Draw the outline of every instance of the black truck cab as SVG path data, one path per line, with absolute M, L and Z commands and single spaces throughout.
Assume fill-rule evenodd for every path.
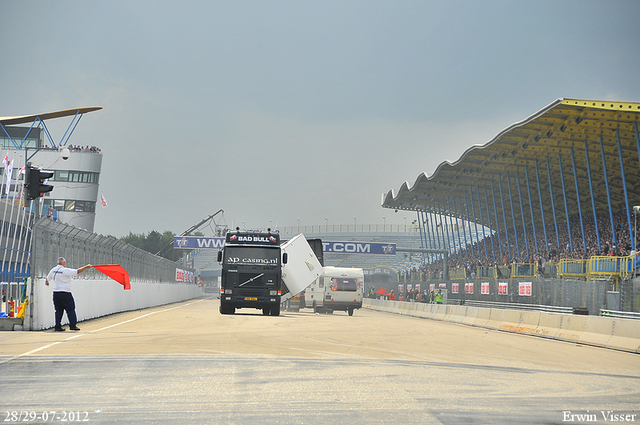
M 243 308 L 250 308 L 261 309 L 264 315 L 278 316 L 280 312 L 280 305 L 283 285 L 282 280 L 282 265 L 287 262 L 286 254 L 282 254 L 279 234 L 269 230 L 265 232 L 243 231 L 237 230 L 226 233 L 224 249 L 218 252 L 218 261 L 222 263 L 220 299 L 220 314 L 234 314 L 236 309 Z

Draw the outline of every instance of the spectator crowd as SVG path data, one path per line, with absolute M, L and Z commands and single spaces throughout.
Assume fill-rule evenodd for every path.
M 515 263 L 535 263 L 538 270 L 544 270 L 546 263 L 556 263 L 564 259 L 588 259 L 593 256 L 627 256 L 633 253 L 626 210 L 621 210 L 613 214 L 613 227 L 608 214 L 598 216 L 597 234 L 593 214 L 583 213 L 582 218 L 584 225 L 584 238 L 579 214 L 571 216 L 569 222 L 558 223 L 558 233 L 553 222 L 547 225 L 547 243 L 543 229 L 536 229 L 535 237 L 532 229 L 527 229 L 526 236 L 522 232 L 518 232 L 517 243 L 513 233 L 509 233 L 509 238 L 501 228 L 500 236 L 496 233 L 474 243 L 450 255 L 448 264 L 449 270 L 465 269 L 467 277 L 476 277 L 478 267 L 508 266 Z M 412 280 L 427 281 L 429 276 L 442 276 L 443 261 L 441 259 L 413 269 L 404 273 L 400 280 L 406 281 Z M 436 241 L 434 245 L 426 248 L 442 248 Z M 571 230 L 571 240 L 569 236 L 569 226 Z

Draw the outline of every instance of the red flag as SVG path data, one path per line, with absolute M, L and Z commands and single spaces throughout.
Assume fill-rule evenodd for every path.
M 110 277 L 118 282 L 123 285 L 125 290 L 131 289 L 128 272 L 124 268 L 119 265 L 115 264 L 110 264 L 108 265 L 94 265 L 93 267 L 102 273 Z
M 380 288 L 379 290 L 375 292 L 375 294 L 382 295 L 386 292 L 386 288 Z

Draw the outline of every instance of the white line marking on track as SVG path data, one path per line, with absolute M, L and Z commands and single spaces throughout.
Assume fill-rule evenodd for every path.
M 24 353 L 14 356 L 4 360 L 0 360 L 0 365 L 22 357 L 31 355 L 59 344 L 90 334 L 96 333 L 108 329 L 132 322 L 158 313 L 162 313 L 181 308 L 203 301 L 202 298 L 193 302 L 149 313 L 124 321 L 104 327 L 99 329 L 76 334 L 65 339 L 51 343 Z

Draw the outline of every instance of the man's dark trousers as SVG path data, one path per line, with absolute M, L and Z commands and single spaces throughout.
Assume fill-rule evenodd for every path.
M 66 311 L 69 322 L 70 327 L 72 328 L 76 327 L 77 321 L 77 317 L 75 311 L 75 304 L 73 296 L 70 292 L 53 292 L 53 299 L 55 311 L 55 325 L 56 329 L 61 328 L 61 322 L 64 312 Z

